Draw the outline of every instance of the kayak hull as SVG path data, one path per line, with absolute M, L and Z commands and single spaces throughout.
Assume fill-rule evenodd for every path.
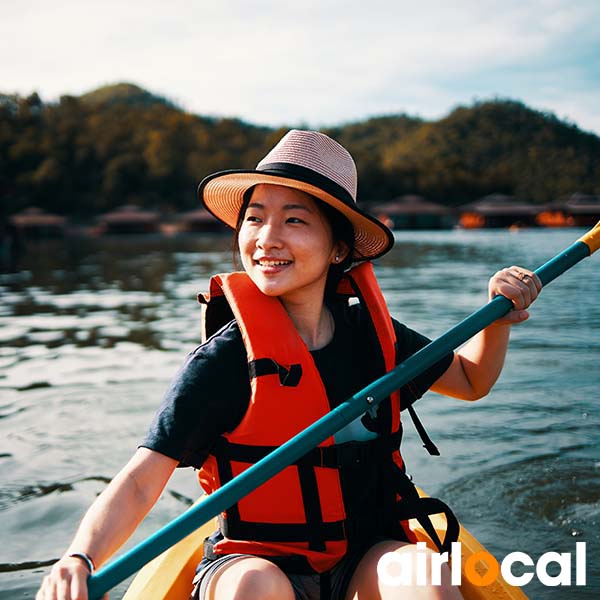
M 184 600 L 190 596 L 196 567 L 202 557 L 204 539 L 217 529 L 217 519 L 210 521 L 147 564 L 137 575 L 122 600 Z M 488 585 L 482 586 L 475 585 L 465 575 L 464 569 L 470 557 L 477 553 L 488 552 L 467 529 L 461 526 L 460 536 L 462 577 L 461 592 L 465 600 L 527 600 L 527 597 L 520 588 L 508 585 L 500 575 Z M 418 541 L 425 542 L 432 550 L 436 550 L 435 544 L 415 520 L 410 523 Z M 442 539 L 445 531 L 445 520 L 439 514 L 431 517 L 436 530 Z M 481 575 L 487 572 L 487 566 L 480 561 L 475 566 L 475 570 Z
M 210 521 L 145 565 L 135 577 L 122 600 L 184 600 L 190 597 L 192 589 L 192 581 L 195 574 L 195 570 L 203 555 L 203 540 L 217 529 L 217 519 Z

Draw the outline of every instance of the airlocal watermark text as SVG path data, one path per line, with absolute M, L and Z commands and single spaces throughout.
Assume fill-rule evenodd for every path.
M 488 552 L 483 550 L 473 553 L 466 558 L 463 569 L 460 542 L 454 542 L 452 546 L 452 560 L 449 566 L 452 585 L 461 585 L 463 576 L 476 586 L 486 586 L 497 580 L 499 573 L 509 585 L 520 587 L 530 583 L 535 575 L 544 586 L 586 586 L 586 542 L 577 542 L 574 556 L 570 553 L 547 552 L 541 555 L 536 562 L 525 552 L 511 552 L 500 562 Z M 438 553 L 427 551 L 425 542 L 418 542 L 417 551 L 412 553 L 392 552 L 384 554 L 378 564 L 378 574 L 381 581 L 388 586 L 415 585 L 441 585 L 442 564 L 448 564 L 448 553 Z M 524 571 L 519 575 L 513 574 L 513 566 L 520 564 L 519 571 Z M 549 574 L 548 567 L 552 564 L 557 565 L 551 571 L 559 571 L 555 574 Z M 430 558 L 430 568 L 428 564 L 428 555 Z M 481 568 L 482 562 L 485 568 Z

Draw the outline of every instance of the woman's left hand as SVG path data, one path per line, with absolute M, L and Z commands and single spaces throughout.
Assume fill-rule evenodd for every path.
M 522 322 L 529 318 L 529 312 L 526 310 L 537 297 L 542 288 L 542 283 L 536 274 L 527 269 L 517 266 L 513 266 L 501 270 L 491 277 L 488 286 L 490 300 L 499 295 L 505 296 L 512 301 L 514 308 L 506 315 L 494 323 L 496 324 L 514 324 Z

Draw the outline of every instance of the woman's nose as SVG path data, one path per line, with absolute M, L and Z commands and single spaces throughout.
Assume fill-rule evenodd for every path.
M 275 224 L 267 222 L 261 227 L 257 238 L 257 245 L 261 248 L 267 248 L 280 247 L 282 246 L 281 233 L 279 227 Z

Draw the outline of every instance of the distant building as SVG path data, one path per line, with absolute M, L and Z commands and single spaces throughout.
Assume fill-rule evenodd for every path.
M 389 202 L 371 206 L 368 211 L 393 229 L 450 229 L 456 224 L 456 218 L 451 208 L 440 204 L 429 201 L 419 195 L 405 195 L 396 198 Z
M 9 219 L 10 223 L 16 230 L 18 234 L 26 238 L 33 239 L 43 239 L 64 237 L 65 233 L 67 221 L 65 217 L 46 212 L 37 207 L 31 207 L 13 215 Z
M 541 210 L 540 206 L 521 201 L 512 196 L 497 194 L 493 194 L 484 197 L 474 202 L 459 207 L 460 215 L 460 225 L 465 228 L 484 227 L 491 228 L 508 227 L 526 227 L 537 226 L 536 217 Z
M 537 221 L 539 225 L 547 227 L 559 227 L 578 226 L 585 227 L 595 225 L 600 219 L 600 196 L 581 194 L 583 193 L 575 193 L 556 202 L 547 205 L 543 211 L 538 214 Z
M 184 233 L 218 233 L 228 231 L 228 227 L 218 220 L 204 208 L 195 210 L 184 213 L 178 218 L 178 231 Z
M 596 195 L 588 195 L 580 193 L 575 193 L 567 200 L 563 207 L 565 214 L 571 218 L 573 225 L 585 227 L 595 225 L 600 219 L 600 196 Z
M 111 212 L 103 214 L 100 218 L 100 232 L 103 234 L 147 234 L 160 232 L 160 219 L 157 212 L 143 210 L 136 206 L 129 205 L 125 205 Z

